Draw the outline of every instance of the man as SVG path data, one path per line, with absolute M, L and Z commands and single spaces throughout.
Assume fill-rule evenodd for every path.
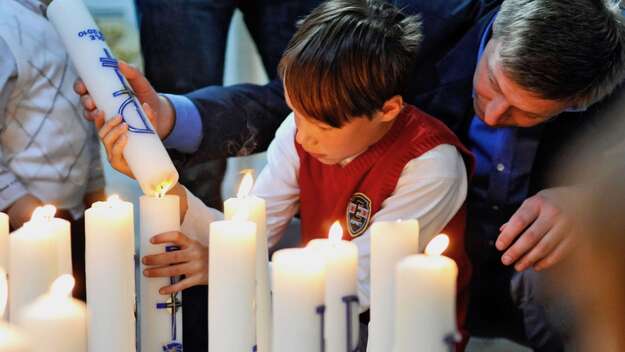
M 449 1 L 400 1 L 408 13 L 420 13 L 423 19 L 425 38 L 422 48 L 423 55 L 415 68 L 415 83 L 407 100 L 442 120 L 460 136 L 477 156 L 477 171 L 469 192 L 468 249 L 474 265 L 469 325 L 474 335 L 503 336 L 545 352 L 563 350 L 562 338 L 547 323 L 543 306 L 536 302 L 537 271 L 548 269 L 561 260 L 572 243 L 568 235 L 570 220 L 557 204 L 560 194 L 568 190 L 547 181 L 546 172 L 565 145 L 577 132 L 590 128 L 600 121 L 592 114 L 602 105 L 597 103 L 609 94 L 623 80 L 625 69 L 625 23 L 616 6 L 601 0 L 581 0 L 573 2 L 563 0 Z M 263 87 L 246 85 L 217 89 L 210 87 L 193 92 L 173 106 L 153 91 L 146 80 L 136 71 L 128 71 L 128 78 L 142 100 L 155 107 L 159 128 L 167 138 L 165 143 L 200 160 L 261 151 L 267 146 L 276 128 L 289 111 L 282 98 L 282 82 L 274 81 Z M 90 99 L 84 98 L 91 119 L 99 115 Z M 84 87 L 78 84 L 77 91 L 84 95 Z

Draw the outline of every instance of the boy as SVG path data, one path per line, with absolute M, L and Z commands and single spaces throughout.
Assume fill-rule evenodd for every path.
M 459 264 L 459 322 L 462 327 L 466 302 L 463 298 L 468 281 L 470 266 L 464 251 L 463 239 L 464 213 L 461 209 L 467 194 L 467 173 L 463 156 L 470 165 L 471 156 L 452 133 L 440 122 L 404 102 L 402 94 L 410 82 L 410 68 L 414 66 L 421 35 L 419 21 L 415 16 L 406 17 L 396 8 L 382 1 L 336 0 L 323 3 L 304 19 L 284 54 L 279 66 L 279 72 L 284 82 L 286 99 L 293 112 L 280 127 L 268 151 L 268 164 L 259 176 L 253 193 L 266 200 L 269 244 L 275 246 L 293 216 L 299 212 L 302 222 L 301 245 L 315 238 L 326 237 L 331 223 L 338 219 L 347 231 L 343 239 L 355 241 L 359 249 L 359 296 L 362 312 L 367 311 L 369 304 L 370 223 L 415 218 L 420 222 L 422 247 L 449 224 L 445 231 L 452 236 L 452 245 L 447 253 Z M 183 218 L 182 233 L 206 240 L 208 224 L 215 219 L 215 213 L 179 186 L 173 191 L 181 196 Z M 126 127 L 116 119 L 105 123 L 100 132 L 111 160 L 120 165 Z M 144 258 L 144 263 L 156 265 L 180 263 L 180 259 L 169 262 L 161 255 Z M 160 267 L 146 271 L 148 275 L 174 273 L 174 269 Z M 120 171 L 128 172 L 127 166 L 119 167 Z M 178 233 L 186 244 L 190 240 Z M 168 239 L 179 241 L 169 233 Z
M 73 94 L 72 85 L 77 75 L 55 30 L 45 17 L 46 1 L 32 0 L 2 0 L 0 6 L 0 208 L 9 215 L 12 230 L 16 229 L 29 220 L 35 208 L 46 203 L 54 204 L 59 210 L 56 216 L 72 221 L 72 260 L 76 285 L 73 295 L 85 300 L 84 259 L 84 237 L 83 210 L 93 202 L 104 198 L 104 178 L 95 129 L 81 117 L 78 97 Z

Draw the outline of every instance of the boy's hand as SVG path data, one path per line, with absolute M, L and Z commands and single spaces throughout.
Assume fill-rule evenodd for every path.
M 181 250 L 146 256 L 142 258 L 142 263 L 151 268 L 146 268 L 143 273 L 147 277 L 167 277 L 185 275 L 185 278 L 173 285 L 162 287 L 159 291 L 160 294 L 165 295 L 181 291 L 192 286 L 208 284 L 208 248 L 204 246 L 199 242 L 192 239 L 180 232 L 165 232 L 152 237 L 151 243 L 156 244 L 173 244 L 179 246 Z
M 9 218 L 10 225 L 12 229 L 17 229 L 21 227 L 24 223 L 30 220 L 33 213 L 36 208 L 43 205 L 42 201 L 32 195 L 28 194 L 15 201 L 6 211 Z
M 98 126 L 98 135 L 104 145 L 107 155 L 108 161 L 114 169 L 134 179 L 134 177 L 123 155 L 123 151 L 127 143 L 127 137 L 128 125 L 123 121 L 121 116 L 118 115 L 108 121 L 104 122 L 103 113 L 100 113 L 100 115 L 96 121 L 96 126 Z M 148 117 L 152 120 L 154 115 L 153 111 L 147 103 L 143 103 L 143 107 Z
M 154 113 L 152 117 L 148 116 L 157 133 L 162 140 L 172 131 L 175 120 L 175 114 L 171 105 L 167 99 L 158 95 L 144 75 L 136 68 L 120 60 L 118 62 L 120 71 L 126 78 L 137 97 L 142 104 L 148 103 L 153 109 Z M 104 124 L 104 111 L 98 110 L 84 83 L 79 79 L 74 84 L 74 91 L 81 96 L 81 103 L 85 111 L 84 115 L 86 119 L 95 122 L 98 131 Z

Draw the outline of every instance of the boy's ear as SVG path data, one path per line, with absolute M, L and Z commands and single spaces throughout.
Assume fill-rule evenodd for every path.
M 381 111 L 381 121 L 385 122 L 389 122 L 395 119 L 399 114 L 402 110 L 404 106 L 404 102 L 402 96 L 396 95 L 387 100 L 382 107 Z

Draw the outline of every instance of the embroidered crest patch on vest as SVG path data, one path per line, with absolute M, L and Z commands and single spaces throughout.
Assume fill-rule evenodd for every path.
M 368 227 L 371 216 L 371 201 L 364 193 L 356 193 L 352 195 L 346 211 L 346 221 L 348 230 L 352 238 L 358 237 L 365 232 Z

